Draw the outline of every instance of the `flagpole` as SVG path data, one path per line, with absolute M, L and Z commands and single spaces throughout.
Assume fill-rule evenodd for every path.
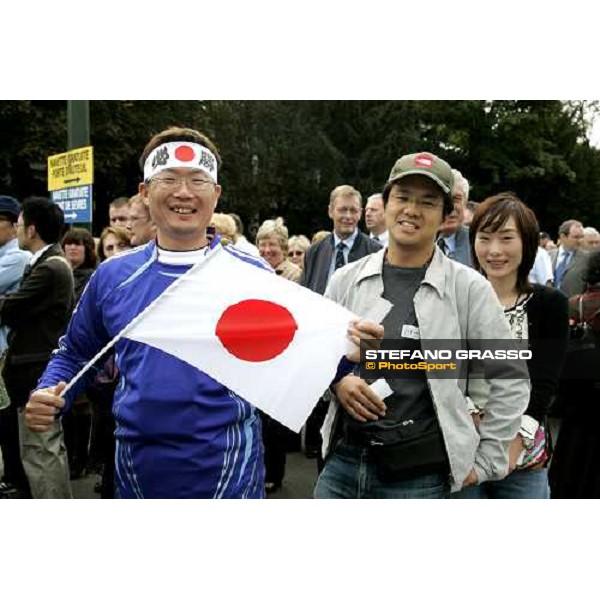
M 223 250 L 222 245 L 219 243 L 212 252 L 209 253 L 204 260 L 196 264 L 169 286 L 152 302 L 127 325 L 82 368 L 70 381 L 59 396 L 62 397 L 82 378 L 97 361 L 133 328 L 142 320 L 146 317 L 148 313 L 160 303 L 167 295 L 171 293 L 189 276 L 204 265 L 221 251 Z

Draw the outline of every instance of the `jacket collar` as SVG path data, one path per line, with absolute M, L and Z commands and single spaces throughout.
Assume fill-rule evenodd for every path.
M 440 297 L 443 297 L 446 277 L 446 271 L 451 262 L 441 251 L 436 245 L 434 248 L 434 254 L 425 274 L 423 283 L 429 285 L 434 288 Z M 358 278 L 357 283 L 370 277 L 382 277 L 383 267 L 386 252 L 386 248 L 379 251 L 368 256 Z

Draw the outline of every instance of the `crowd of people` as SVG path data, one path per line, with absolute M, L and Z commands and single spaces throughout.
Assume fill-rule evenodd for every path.
M 454 379 L 433 377 L 424 371 L 411 378 L 388 379 L 388 396 L 382 396 L 361 373 L 355 355 L 343 358 L 329 388 L 317 402 L 302 431 L 302 450 L 316 461 L 315 498 L 600 498 L 600 456 L 594 428 L 597 360 L 595 339 L 600 333 L 600 232 L 571 218 L 559 226 L 557 244 L 540 228 L 534 212 L 514 192 L 501 193 L 479 202 L 469 201 L 469 179 L 428 151 L 405 155 L 397 159 L 383 188 L 365 199 L 352 185 L 342 184 L 331 191 L 326 209 L 332 230 L 291 235 L 281 215 L 262 222 L 251 244 L 238 215 L 215 212 L 221 192 L 218 179 L 221 158 L 211 139 L 193 129 L 171 128 L 152 137 L 139 158 L 143 178 L 135 195 L 114 199 L 109 206 L 109 224 L 95 240 L 86 228 L 65 229 L 62 211 L 47 198 L 35 197 L 20 202 L 9 196 L 0 196 L 0 350 L 3 354 L 0 393 L 0 444 L 4 469 L 0 489 L 2 498 L 72 498 L 71 481 L 88 473 L 98 474 L 96 490 L 102 498 L 191 497 L 261 498 L 285 485 L 287 451 L 300 448 L 300 437 L 198 369 L 141 342 L 117 337 L 120 331 L 180 277 L 220 247 L 237 259 L 303 286 L 350 309 L 362 320 L 350 326 L 351 339 L 460 340 L 470 345 L 486 339 L 525 344 L 532 353 L 523 372 L 508 364 L 486 377 L 475 360 L 467 362 L 465 375 Z M 64 394 L 66 384 L 95 356 L 95 367 Z

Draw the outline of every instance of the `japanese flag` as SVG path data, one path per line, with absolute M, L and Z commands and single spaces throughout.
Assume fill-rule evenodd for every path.
M 295 283 L 284 279 L 239 257 L 236 252 L 218 245 L 203 262 L 195 266 L 166 290 L 141 319 L 123 333 L 124 337 L 147 344 L 175 356 L 202 371 L 294 431 L 299 430 L 334 377 L 340 360 L 349 349 L 350 344 L 346 336 L 349 322 L 357 317 L 346 309 Z

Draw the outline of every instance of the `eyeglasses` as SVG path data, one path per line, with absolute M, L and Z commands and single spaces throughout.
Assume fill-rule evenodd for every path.
M 301 256 L 305 253 L 302 251 L 299 250 L 295 251 L 289 251 L 288 254 L 289 257 L 296 256 Z
M 162 188 L 169 191 L 173 191 L 179 189 L 184 181 L 189 189 L 196 192 L 202 191 L 208 189 L 208 187 L 214 185 L 213 181 L 208 180 L 194 176 L 188 177 L 155 177 L 150 180 L 155 182 Z

